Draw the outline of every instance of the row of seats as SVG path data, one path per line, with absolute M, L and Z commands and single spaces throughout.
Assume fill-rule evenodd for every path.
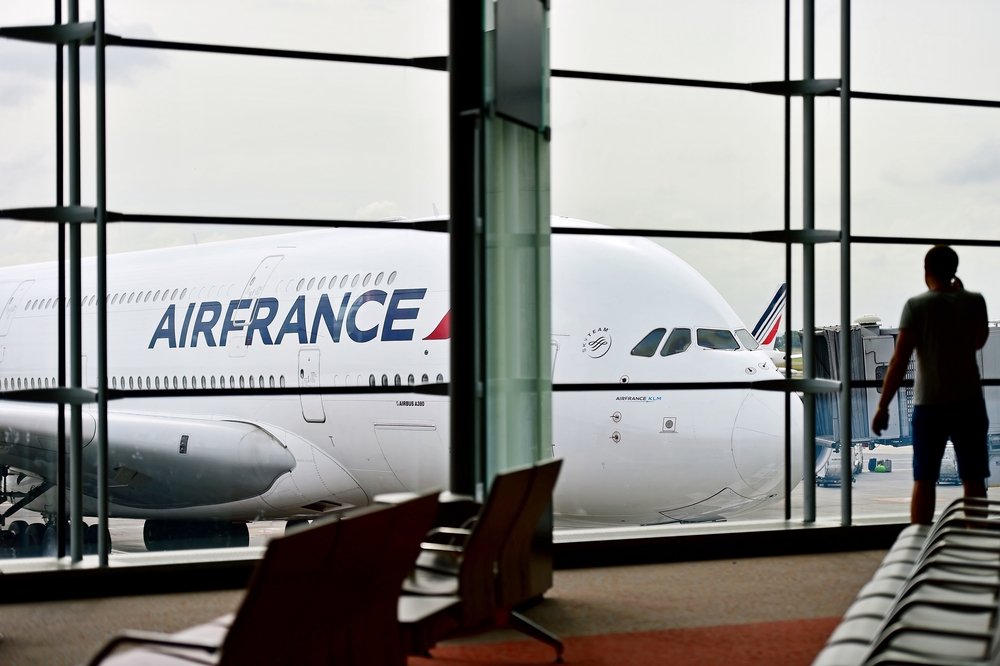
M 963 498 L 951 503 L 933 526 L 912 525 L 902 531 L 869 583 L 864 586 L 812 666 L 909 665 L 974 666 L 1000 664 L 1000 520 L 1000 502 L 977 498 Z
M 325 518 L 271 541 L 250 582 L 241 607 L 234 613 L 175 634 L 125 631 L 107 643 L 89 664 L 172 666 L 195 664 L 350 664 L 356 666 L 405 665 L 407 654 L 425 655 L 438 641 L 489 629 L 511 627 L 551 645 L 560 661 L 563 643 L 516 611 L 518 607 L 551 587 L 551 568 L 532 566 L 532 538 L 549 503 L 562 461 L 551 460 L 498 474 L 484 503 L 472 512 L 458 507 L 475 503 L 443 494 L 446 503 L 439 503 L 439 494 L 382 496 L 376 505 L 341 517 Z M 141 644 L 127 652 L 115 652 L 119 645 Z M 456 517 L 465 525 L 456 527 L 445 524 Z

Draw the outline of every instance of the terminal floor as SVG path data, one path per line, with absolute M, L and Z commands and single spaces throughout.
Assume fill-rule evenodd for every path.
M 859 552 L 708 561 L 556 571 L 554 586 L 543 601 L 526 614 L 564 639 L 568 664 L 669 664 L 673 666 L 725 664 L 729 666 L 810 664 L 859 589 L 867 582 L 883 557 L 884 551 Z M 110 636 L 124 628 L 171 632 L 224 614 L 237 608 L 243 592 L 230 591 L 0 605 L 0 665 L 83 663 Z M 552 649 L 511 632 L 498 631 L 442 645 L 433 651 L 434 659 L 410 658 L 409 666 L 448 666 L 551 663 Z

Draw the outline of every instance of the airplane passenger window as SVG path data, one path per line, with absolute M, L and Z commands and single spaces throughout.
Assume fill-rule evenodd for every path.
M 147 376 L 146 379 L 146 386 L 147 390 L 148 390 L 152 389 L 152 385 L 151 380 L 149 376 Z
M 365 277 L 363 282 L 363 286 L 367 286 L 368 285 L 370 281 L 372 276 L 369 272 Z
M 396 271 L 393 271 L 390 275 L 387 281 L 388 286 L 389 285 L 393 284 L 394 281 L 396 277 Z
M 34 378 L 31 378 L 31 388 L 34 389 L 35 387 L 35 382 Z
M 136 304 L 137 304 L 143 300 L 143 293 L 141 290 L 135 300 Z
M 439 383 L 443 383 L 444 379 L 442 374 L 438 374 L 436 378 L 436 382 Z
M 45 388 L 47 388 L 49 387 L 49 383 L 48 378 L 45 378 L 44 383 Z
M 216 388 L 216 380 L 215 376 L 212 376 L 211 379 L 211 388 Z
M 17 380 L 17 386 L 19 390 L 21 387 L 21 380 L 19 377 Z
M 52 299 L 48 299 L 44 307 L 45 309 L 49 309 L 50 305 L 51 307 Z
M 188 291 L 186 287 L 182 292 L 180 296 L 181 299 L 184 299 Z
M 351 283 L 352 288 L 356 287 L 360 278 L 360 274 L 356 274 L 352 280 Z
M 264 378 L 263 376 L 259 376 L 258 381 L 258 387 L 260 388 L 264 388 Z
M 207 388 L 207 384 L 205 376 L 202 376 L 201 379 L 201 388 L 203 389 Z
M 182 379 L 182 388 L 187 390 L 188 386 L 187 376 L 182 376 L 181 381 Z
M 142 301 L 144 302 L 148 302 L 150 299 L 152 295 L 152 292 L 147 292 L 144 300 Z
M 243 388 L 245 388 L 245 381 L 244 376 L 241 375 L 240 379 L 239 380 L 241 390 Z
M 754 350 L 760 347 L 760 345 L 746 329 L 737 329 L 736 334 L 743 346 L 750 350 Z
M 235 380 L 234 376 L 231 375 L 229 379 L 229 386 L 230 388 L 234 388 L 236 387 Z
M 375 281 L 375 286 L 379 286 L 383 278 L 384 274 L 383 272 L 380 272 L 376 278 Z
M 175 390 L 178 389 L 178 380 L 176 376 L 174 376 L 173 379 L 172 383 Z
M 325 277 L 321 277 L 317 286 L 317 290 L 322 290 L 325 283 L 326 279 Z
M 394 378 L 394 385 L 397 386 L 401 386 L 401 378 L 399 374 L 396 374 Z
M 128 304 L 131 304 L 135 296 L 135 294 L 136 293 L 132 292 L 129 297 L 128 300 Z
M 346 275 L 342 278 L 340 285 L 340 288 L 344 288 L 350 276 Z
M 307 291 L 311 290 L 316 280 L 315 278 L 311 278 L 307 286 Z
M 133 377 L 130 376 L 128 379 L 129 389 L 134 389 L 134 382 Z
M 111 380 L 112 388 L 115 389 L 117 388 L 117 377 L 112 377 Z
M 27 311 L 29 307 L 31 302 L 29 301 L 25 303 L 24 310 Z
M 254 388 L 254 380 L 253 376 L 249 376 L 249 388 Z
M 226 383 L 225 378 L 224 376 L 220 376 L 219 379 L 219 384 L 220 388 L 224 388 L 226 387 Z
M 160 388 L 160 380 L 158 376 L 155 379 L 155 388 L 158 389 Z
M 385 387 L 389 385 L 387 375 L 383 374 L 381 378 L 381 384 L 384 388 Z
M 153 302 L 155 302 L 159 299 L 161 291 L 159 290 L 158 289 L 155 293 L 155 294 L 153 297 Z M 164 292 L 164 296 L 166 295 Z
M 408 374 L 407 382 L 408 386 L 414 386 L 415 382 L 414 376 L 411 373 L 409 376 Z
M 305 282 L 305 278 L 301 278 L 296 287 L 296 292 L 301 291 L 303 286 Z
M 273 375 L 269 377 L 269 386 L 270 388 L 274 388 L 275 386 L 275 381 Z
M 684 328 L 674 328 L 669 336 L 660 353 L 662 357 L 681 353 L 687 350 L 691 343 L 691 334 L 690 329 Z
M 666 328 L 657 328 L 647 334 L 631 351 L 632 356 L 652 357 L 655 353 L 658 346 L 666 332 Z
M 698 328 L 697 334 L 698 345 L 703 348 L 726 350 L 738 350 L 740 347 L 732 332 L 727 330 L 715 329 L 704 329 Z
M 422 384 L 426 384 L 429 382 L 429 378 L 427 374 L 423 374 L 421 378 L 421 382 Z
M 283 388 L 285 387 L 285 379 L 284 375 L 281 375 L 280 378 L 280 387 Z

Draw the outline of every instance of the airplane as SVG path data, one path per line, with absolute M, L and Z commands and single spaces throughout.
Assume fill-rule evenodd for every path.
M 642 525 L 729 519 L 777 499 L 783 486 L 784 398 L 780 392 L 753 390 L 629 390 L 629 382 L 780 380 L 781 374 L 723 297 L 693 268 L 648 238 L 556 234 L 552 235 L 552 370 L 554 383 L 619 383 L 621 390 L 594 392 L 553 391 L 552 455 L 566 459 L 553 501 L 557 526 Z M 343 386 L 412 386 L 449 381 L 449 301 L 446 233 L 376 229 L 327 229 L 108 256 L 109 387 L 131 390 Z M 447 395 L 343 395 L 156 397 L 112 401 L 108 406 L 109 516 L 144 520 L 143 539 L 148 550 L 248 544 L 248 522 L 262 520 L 299 521 L 370 503 L 376 494 L 444 487 L 448 478 L 449 406 Z M 57 334 L 57 265 L 50 263 L 0 268 L 0 391 L 55 386 Z M 26 554 L 54 550 L 56 406 L 0 400 L 0 470 L 8 474 L 2 498 L 41 514 L 46 523 L 18 524 Z M 84 385 L 96 387 L 96 296 L 94 259 L 83 261 Z M 96 516 L 95 407 L 84 407 L 84 515 Z M 801 468 L 801 402 L 792 396 L 793 470 Z M 553 216 L 552 226 L 601 228 L 593 223 Z M 85 545 L 92 550 L 98 535 L 94 525 L 86 530 Z

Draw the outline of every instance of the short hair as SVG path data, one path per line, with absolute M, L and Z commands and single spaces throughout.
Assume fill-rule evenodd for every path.
M 950 246 L 944 245 L 937 245 L 928 251 L 925 257 L 925 268 L 938 280 L 944 282 L 950 281 L 954 277 L 956 273 L 959 261 L 958 255 Z

